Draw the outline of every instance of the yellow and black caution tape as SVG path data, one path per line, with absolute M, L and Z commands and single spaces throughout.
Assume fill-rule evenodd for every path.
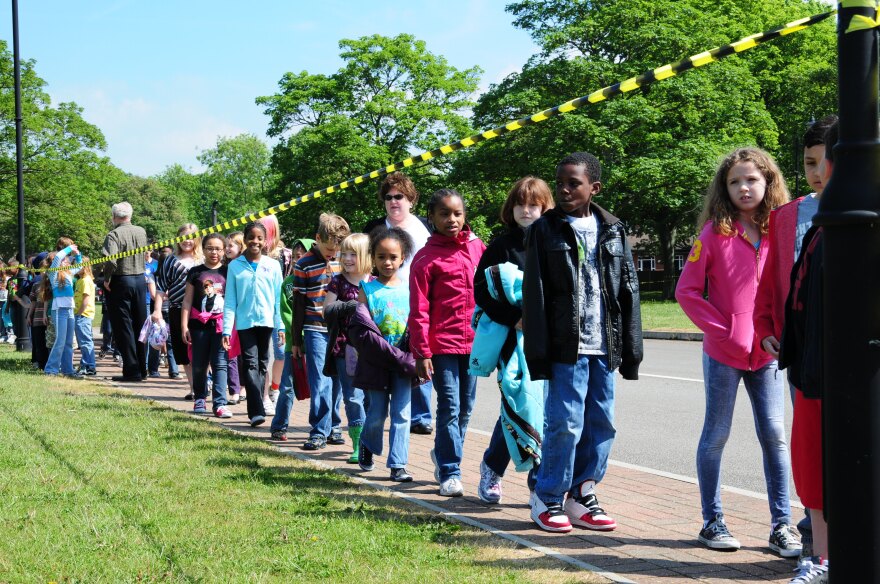
M 847 34 L 859 31 L 869 30 L 880 27 L 880 2 L 877 0 L 841 0 L 840 4 L 841 8 L 848 9 L 854 9 L 863 8 L 874 9 L 875 13 L 873 18 L 862 14 L 854 14 L 848 26 L 845 31 Z
M 639 75 L 532 115 L 417 155 L 362 175 L 287 201 L 257 212 L 199 230 L 191 234 L 164 240 L 139 248 L 89 261 L 78 265 L 93 265 L 176 244 L 186 240 L 240 227 L 264 217 L 286 211 L 295 206 L 389 174 L 451 153 L 572 111 L 674 76 L 719 60 L 730 55 L 740 53 L 769 41 L 801 31 L 835 14 L 836 9 L 794 21 L 765 32 L 748 36 L 736 41 L 692 56 L 673 64 L 664 65 Z M 47 268 L 32 271 L 55 271 L 62 268 Z M 852 2 L 870 2 L 874 6 L 873 0 L 848 0 Z

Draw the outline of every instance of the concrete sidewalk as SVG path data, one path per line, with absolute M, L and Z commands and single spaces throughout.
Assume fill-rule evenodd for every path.
M 780 559 L 767 548 L 769 514 L 767 500 L 733 490 L 723 492 L 725 515 L 731 531 L 742 543 L 744 548 L 734 553 L 711 551 L 697 544 L 696 537 L 701 525 L 698 487 L 692 480 L 614 462 L 598 491 L 601 504 L 619 523 L 615 531 L 604 533 L 576 529 L 569 534 L 550 534 L 537 529 L 529 518 L 528 493 L 524 474 L 509 471 L 504 482 L 504 497 L 501 505 L 486 505 L 476 497 L 480 461 L 489 439 L 483 432 L 468 432 L 462 468 L 465 497 L 451 499 L 439 497 L 429 453 L 433 445 L 433 436 L 411 435 L 408 469 L 416 481 L 402 485 L 390 482 L 384 457 L 376 457 L 376 470 L 366 473 L 346 462 L 351 446 L 331 446 L 312 454 L 300 449 L 308 436 L 307 403 L 295 402 L 287 442 L 275 442 L 279 449 L 333 468 L 411 498 L 426 507 L 553 556 L 581 568 L 593 570 L 612 581 L 650 584 L 693 582 L 789 582 L 796 561 Z M 163 376 L 141 383 L 115 384 L 181 412 L 190 412 L 193 402 L 184 400 L 185 381 L 168 379 L 163 368 Z M 255 429 L 249 427 L 245 402 L 231 408 L 236 416 L 226 421 L 205 414 L 205 419 L 259 439 L 269 440 L 269 423 Z M 106 358 L 98 363 L 98 380 L 119 374 L 120 369 Z

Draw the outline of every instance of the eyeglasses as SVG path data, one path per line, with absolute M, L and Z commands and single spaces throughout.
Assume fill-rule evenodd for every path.
M 384 194 L 383 197 L 384 201 L 399 200 L 397 201 L 402 200 L 405 196 L 405 195 L 398 193 L 396 194 Z
M 224 248 L 210 247 L 206 247 L 204 251 L 208 253 L 220 253 L 224 252 Z

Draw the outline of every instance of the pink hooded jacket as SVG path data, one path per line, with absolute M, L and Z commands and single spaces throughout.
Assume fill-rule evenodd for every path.
M 485 246 L 467 227 L 454 238 L 434 232 L 423 248 L 416 253 L 410 269 L 410 311 L 408 325 L 410 336 L 410 350 L 416 358 L 430 358 L 435 354 L 470 354 L 474 333 L 470 325 L 475 306 L 474 293 L 474 275 Z
M 736 222 L 737 234 L 729 236 L 719 234 L 714 231 L 712 222 L 707 222 L 690 252 L 676 288 L 676 298 L 684 312 L 704 334 L 703 348 L 706 354 L 723 364 L 742 370 L 756 371 L 774 359 L 761 348 L 753 324 L 753 314 L 758 287 L 769 247 L 769 237 L 763 237 L 757 251 L 747 238 L 741 225 Z M 708 279 L 708 300 L 703 296 Z

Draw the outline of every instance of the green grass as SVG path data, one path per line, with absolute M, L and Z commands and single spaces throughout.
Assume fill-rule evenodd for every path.
M 485 533 L 460 526 L 370 488 L 358 486 L 340 474 L 319 469 L 286 456 L 261 441 L 240 436 L 215 425 L 92 382 L 47 378 L 29 370 L 27 356 L 2 346 L 0 353 L 0 520 L 0 582 L 386 582 L 483 582 L 602 581 L 590 573 L 561 570 L 559 564 L 512 546 Z
M 642 297 L 641 308 L 643 330 L 666 331 L 686 331 L 699 332 L 699 330 L 684 313 L 676 301 L 666 301 Z

